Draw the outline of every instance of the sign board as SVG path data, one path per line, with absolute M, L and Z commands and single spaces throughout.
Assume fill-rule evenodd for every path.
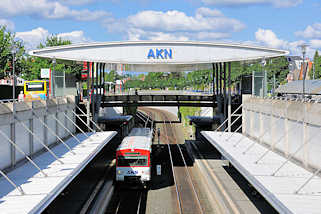
M 157 165 L 156 168 L 157 175 L 161 175 L 161 165 Z
M 41 69 L 41 78 L 50 78 L 50 69 L 44 68 L 45 69 Z

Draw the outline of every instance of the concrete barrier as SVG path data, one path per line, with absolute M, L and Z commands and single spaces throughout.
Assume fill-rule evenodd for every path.
M 246 135 L 255 139 L 260 142 L 270 147 L 271 150 L 275 150 L 282 153 L 286 157 L 292 158 L 300 162 L 305 167 L 312 167 L 317 169 L 321 168 L 321 162 L 318 160 L 321 153 L 321 103 L 313 103 L 297 101 L 270 99 L 265 99 L 254 97 L 252 97 L 247 99 L 243 100 L 243 119 L 242 132 Z
M 25 155 L 31 156 L 43 150 L 44 148 L 43 144 L 49 146 L 57 142 L 57 136 L 60 138 L 65 138 L 69 136 L 69 132 L 60 124 L 63 124 L 70 132 L 75 133 L 76 129 L 71 121 L 75 121 L 75 117 L 72 112 L 75 108 L 74 98 L 70 97 L 65 98 L 51 99 L 44 101 L 22 102 L 17 102 L 15 105 L 15 114 L 13 103 L 6 103 L 0 104 L 0 130 L 2 134 L 0 135 L 0 168 L 1 170 L 13 167 L 19 162 L 25 159 Z M 21 149 L 26 154 L 22 154 L 17 147 Z M 10 142 L 3 134 L 7 136 L 13 142 Z M 12 143 L 16 143 L 16 147 L 12 144 Z M 30 133 L 31 130 L 35 136 Z

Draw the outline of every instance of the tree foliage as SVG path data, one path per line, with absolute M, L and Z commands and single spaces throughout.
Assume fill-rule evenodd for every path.
M 200 71 L 194 71 L 185 73 L 183 72 L 166 74 L 161 72 L 157 73 L 148 73 L 145 77 L 145 81 L 140 80 L 136 78 L 132 78 L 132 80 L 126 82 L 125 87 L 128 88 L 139 88 L 144 89 L 155 88 L 162 89 L 166 88 L 175 89 L 183 89 L 190 88 L 196 90 L 201 90 L 208 89 L 210 84 L 213 82 L 213 70 L 202 70 Z M 263 68 L 261 61 L 243 62 L 231 62 L 231 77 L 232 85 L 240 81 L 243 75 L 251 75 L 253 71 L 258 72 L 263 72 L 263 70 L 267 71 L 268 81 L 271 88 L 273 76 L 275 75 L 277 83 L 283 83 L 286 81 L 286 77 L 289 71 L 288 66 L 288 62 L 285 57 L 279 57 L 272 59 L 268 60 Z
M 53 64 L 51 59 L 47 59 L 36 57 L 28 57 L 26 60 L 26 72 L 24 72 L 24 79 L 30 80 L 39 79 L 40 79 L 40 74 L 41 68 L 49 68 L 53 69 Z M 81 72 L 82 66 L 83 65 L 77 64 L 74 62 L 66 62 L 61 60 L 57 60 L 57 64 L 55 66 L 55 71 L 61 73 L 65 72 L 67 74 L 72 73 L 77 74 Z M 71 44 L 71 40 L 65 40 L 56 36 L 57 35 L 52 35 L 48 37 L 44 43 L 39 44 L 38 48 L 42 48 L 56 46 L 67 45 Z
M 24 60 L 23 56 L 25 52 L 25 50 L 21 41 L 15 41 L 15 34 L 7 30 L 5 26 L 1 27 L 0 25 L 0 72 L 1 76 L 7 75 L 12 72 L 12 68 L 13 56 L 12 52 L 13 46 L 15 46 L 17 51 L 15 55 L 15 65 L 16 63 L 15 69 L 16 67 L 15 72 L 18 74 L 22 72 L 24 68 Z
M 318 52 L 319 51 L 316 51 L 314 57 L 314 63 L 315 75 L 315 79 L 320 79 L 321 77 L 321 57 Z M 308 73 L 310 74 L 311 80 L 313 76 L 313 72 Z

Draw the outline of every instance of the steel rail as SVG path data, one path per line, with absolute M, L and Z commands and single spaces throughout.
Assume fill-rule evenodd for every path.
M 223 185 L 220 181 L 218 177 L 215 175 L 213 171 L 209 165 L 208 160 L 203 156 L 199 150 L 198 146 L 194 143 L 191 143 L 191 144 L 194 149 L 198 154 L 201 158 L 200 162 L 201 160 L 209 173 L 209 174 L 212 178 L 212 179 L 216 184 L 220 192 L 229 205 L 235 214 L 240 214 L 240 212 L 238 209 L 236 204 L 235 203 L 225 190 Z M 222 206 L 219 202 L 220 210 L 226 211 Z M 214 196 L 216 200 L 217 200 L 217 197 Z
M 188 178 L 189 183 L 191 187 L 198 205 L 200 212 L 201 213 L 203 214 L 204 212 L 200 202 L 200 200 L 196 191 L 196 189 L 191 177 L 190 173 L 188 169 L 187 164 L 182 151 L 179 145 L 178 143 L 177 145 L 177 139 L 175 135 L 175 133 L 174 131 L 172 132 L 173 136 L 173 141 L 175 141 L 175 145 L 178 147 L 181 157 L 181 158 L 183 161 L 186 174 Z M 181 198 L 180 200 L 181 207 L 181 211 L 183 214 L 182 203 Z M 168 134 L 167 129 L 165 129 L 167 134 L 167 137 L 169 143 L 169 138 Z M 164 113 L 162 113 L 164 116 L 165 120 L 167 119 L 165 118 L 169 119 Z M 171 122 L 169 123 L 170 127 L 173 127 L 173 125 Z M 175 182 L 177 190 L 178 190 L 177 186 L 177 182 Z M 175 176 L 174 171 L 175 171 L 173 167 L 173 173 Z M 164 122 L 164 126 L 165 128 L 165 124 Z M 169 144 L 168 145 L 169 147 Z M 179 194 L 179 191 L 178 192 Z M 180 194 L 179 195 L 180 197 Z
M 167 143 L 166 143 L 168 147 L 170 159 L 171 165 L 173 176 L 173 178 L 175 186 L 178 204 L 179 211 L 181 214 L 183 213 L 182 210 L 180 195 L 179 190 L 178 192 L 178 187 L 176 179 L 176 176 L 174 168 L 173 160 L 170 147 L 169 143 L 168 130 L 167 132 L 165 121 L 164 123 L 164 129 L 166 133 L 165 136 L 166 134 L 167 139 Z
M 202 214 L 204 213 L 203 210 L 202 206 L 201 205 L 200 200 L 196 191 L 196 189 L 191 177 L 188 167 L 181 149 L 179 145 L 180 144 L 176 144 L 176 145 L 178 148 L 180 152 L 180 154 L 184 163 L 184 167 L 187 175 L 189 179 L 189 182 L 191 186 L 194 193 L 195 198 L 197 199 L 197 203 Z M 174 136 L 173 136 L 175 140 L 176 139 L 178 139 Z M 176 132 L 173 132 L 173 135 L 176 135 L 174 133 Z M 172 126 L 171 122 L 170 125 Z

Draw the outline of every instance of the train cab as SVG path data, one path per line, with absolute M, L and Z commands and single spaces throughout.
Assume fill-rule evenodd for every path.
M 130 136 L 125 137 L 121 144 L 119 146 L 116 151 L 116 181 L 121 182 L 125 184 L 130 184 L 134 185 L 137 184 L 141 184 L 146 188 L 151 178 L 151 159 L 152 137 L 152 131 L 148 128 L 133 128 L 129 135 Z

